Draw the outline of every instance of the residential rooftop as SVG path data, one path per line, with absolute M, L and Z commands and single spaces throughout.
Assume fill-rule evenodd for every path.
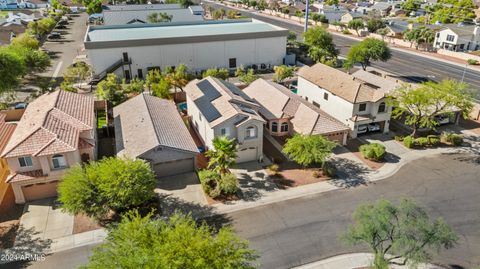
M 268 120 L 286 118 L 290 119 L 295 131 L 302 134 L 327 134 L 348 131 L 350 128 L 334 118 L 319 108 L 313 105 L 288 89 L 283 86 L 273 82 L 262 79 L 258 79 L 243 90 L 246 94 L 260 104 L 262 107 L 259 111 L 262 116 Z
M 116 138 L 117 154 L 120 155 L 135 158 L 158 146 L 162 146 L 174 149 L 183 150 L 189 152 L 199 152 L 175 105 L 172 101 L 163 99 L 144 93 L 138 95 L 119 105 L 113 108 L 114 118 L 116 128 L 115 133 Z
M 270 24 L 255 20 L 247 19 L 242 20 L 214 21 L 206 21 L 184 22 L 173 23 L 130 25 L 92 26 L 89 27 L 85 40 L 85 44 L 99 42 L 151 40 L 154 39 L 158 40 L 179 39 L 183 38 L 191 40 L 201 38 L 206 38 L 206 40 L 221 36 L 238 36 L 239 40 L 244 35 L 249 35 L 256 34 L 258 38 L 264 36 L 286 36 L 288 31 L 282 28 L 274 26 Z

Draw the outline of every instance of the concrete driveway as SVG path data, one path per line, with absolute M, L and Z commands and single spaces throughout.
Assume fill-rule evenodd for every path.
M 163 177 L 158 180 L 157 188 L 155 190 L 156 193 L 167 195 L 171 195 L 175 197 L 183 200 L 190 203 L 196 203 L 202 205 L 206 205 L 207 201 L 196 173 L 186 173 L 182 174 L 173 176 Z
M 25 205 L 24 212 L 20 220 L 20 226 L 23 228 L 17 236 L 17 242 L 19 237 L 33 237 L 42 240 L 49 240 L 72 235 L 74 222 L 74 216 L 67 213 L 62 212 L 58 204 L 55 203 L 55 198 L 49 198 L 30 202 Z M 29 233 L 25 234 L 22 233 Z

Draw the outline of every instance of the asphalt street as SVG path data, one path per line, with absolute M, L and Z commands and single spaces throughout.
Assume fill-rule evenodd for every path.
M 468 83 L 475 89 L 480 100 L 480 71 L 475 71 L 468 68 L 466 69 L 453 64 L 449 64 L 444 62 L 419 56 L 393 49 L 392 52 L 392 58 L 387 62 L 375 62 L 371 66 L 383 70 L 410 81 L 419 82 L 426 80 L 430 80 L 439 81 L 443 79 L 450 78 L 461 80 L 464 78 L 464 82 Z M 267 17 L 259 15 L 253 12 L 245 11 L 241 11 L 242 15 L 266 22 L 295 32 L 299 34 L 303 33 L 303 27 L 297 24 L 293 24 L 287 21 Z M 351 46 L 359 41 L 339 35 L 333 35 L 334 42 L 340 50 L 340 55 L 345 56 Z M 216 8 L 230 9 L 230 8 L 210 2 L 203 2 L 207 5 L 212 5 Z
M 426 208 L 432 217 L 442 217 L 461 238 L 455 248 L 443 251 L 434 257 L 434 263 L 449 265 L 451 269 L 474 268 L 480 265 L 480 156 L 459 154 L 459 155 L 444 155 L 422 159 L 404 166 L 391 178 L 363 186 L 319 194 L 239 211 L 227 216 L 240 236 L 249 240 L 260 255 L 259 268 L 276 269 L 287 268 L 315 261 L 332 256 L 353 251 L 369 251 L 363 247 L 352 248 L 346 246 L 337 238 L 351 222 L 351 216 L 357 206 L 361 204 L 383 198 L 396 201 L 403 197 L 410 197 Z M 28 268 L 40 269 L 47 268 L 75 268 L 87 262 L 92 249 L 91 245 L 53 254 L 44 261 L 32 263 Z M 10 264 L 9 268 L 19 268 L 26 265 Z

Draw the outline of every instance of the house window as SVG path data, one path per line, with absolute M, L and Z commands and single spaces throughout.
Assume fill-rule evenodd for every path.
M 454 41 L 455 37 L 454 35 L 447 35 L 447 36 L 446 40 L 452 42 Z
M 31 157 L 22 157 L 18 158 L 20 166 L 21 167 L 29 167 L 33 166 L 33 163 Z
M 364 104 L 360 104 L 359 107 L 359 111 L 361 112 L 366 110 L 366 103 L 362 103 Z
M 129 70 L 124 70 L 124 76 L 127 81 L 131 79 L 130 72 Z
M 312 101 L 312 104 L 317 107 L 320 108 L 320 104 L 316 103 L 318 102 Z
M 289 123 L 285 122 L 281 124 L 281 132 L 288 132 L 288 124 Z
M 139 79 L 143 79 L 143 70 L 142 69 L 138 69 L 137 71 L 138 77 Z
M 305 96 L 305 100 L 308 101 L 309 100 L 307 96 Z
M 380 104 L 378 109 L 378 113 L 382 113 L 385 112 L 386 108 L 386 104 L 383 102 L 381 103 Z
M 236 58 L 229 58 L 229 68 L 235 68 L 237 67 Z
M 66 163 L 65 159 L 63 155 L 54 155 L 52 158 L 53 168 L 56 169 L 66 167 Z
M 127 52 L 123 52 L 123 60 L 124 62 L 128 62 L 129 60 L 128 53 Z
M 255 138 L 257 136 L 256 131 L 256 127 L 254 126 L 249 126 L 251 127 L 247 127 L 246 132 L 246 138 Z
M 276 122 L 272 122 L 271 125 L 272 128 L 271 129 L 272 132 L 278 132 L 278 123 Z
M 220 132 L 221 134 L 221 136 L 227 136 L 228 138 L 229 134 L 229 129 L 227 128 L 221 128 Z
M 327 95 L 329 94 L 325 92 L 323 96 L 324 100 L 328 100 L 329 95 Z

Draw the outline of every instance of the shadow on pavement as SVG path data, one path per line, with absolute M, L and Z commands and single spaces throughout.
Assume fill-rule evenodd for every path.
M 370 170 L 365 166 L 359 163 L 352 160 L 343 158 L 336 159 L 335 165 L 337 169 L 337 177 L 331 179 L 330 182 L 335 186 L 344 188 L 355 187 L 361 185 L 366 185 L 367 181 L 366 177 Z

